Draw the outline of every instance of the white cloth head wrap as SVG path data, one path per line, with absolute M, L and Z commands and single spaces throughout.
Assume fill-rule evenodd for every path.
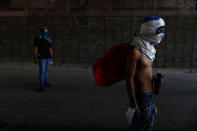
M 142 23 L 141 26 L 140 30 L 139 35 L 134 37 L 132 44 L 133 45 L 140 50 L 140 51 L 148 60 L 153 61 L 155 58 L 156 50 L 153 46 L 159 44 L 164 36 L 164 32 L 158 32 L 158 29 L 164 28 L 165 24 L 164 20 L 162 18 L 155 16 L 149 16 L 145 18 Z

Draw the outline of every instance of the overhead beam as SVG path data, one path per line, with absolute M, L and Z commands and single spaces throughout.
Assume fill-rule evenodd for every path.
M 152 0 L 153 10 L 156 10 L 156 0 Z
M 108 7 L 109 11 L 112 11 L 112 0 L 108 0 Z
M 24 12 L 27 13 L 27 0 L 24 0 Z
M 68 14 L 70 11 L 70 0 L 66 0 L 66 10 Z

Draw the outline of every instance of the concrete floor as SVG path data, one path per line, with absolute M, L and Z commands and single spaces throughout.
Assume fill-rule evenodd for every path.
M 124 82 L 118 83 L 109 88 L 99 87 L 94 85 L 94 78 L 90 68 L 79 68 L 51 67 L 49 71 L 49 80 L 53 87 L 46 88 L 44 92 L 41 93 L 37 92 L 38 82 L 38 66 L 29 64 L 23 65 L 0 64 L 0 69 L 0 131 L 17 130 L 15 129 L 30 131 L 37 130 L 35 131 L 44 130 L 54 131 L 61 130 L 78 130 L 82 129 L 107 130 L 112 129 L 125 130 L 129 126 L 126 119 L 125 114 L 128 107 L 128 99 Z M 197 117 L 197 71 L 191 70 L 160 69 L 164 76 L 164 86 L 160 91 L 160 96 L 155 98 L 158 110 L 158 114 L 156 120 L 154 130 L 161 131 L 197 131 Z

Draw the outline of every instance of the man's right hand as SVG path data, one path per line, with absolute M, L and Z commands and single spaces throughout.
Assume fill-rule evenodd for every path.
M 136 109 L 135 111 L 137 116 L 139 119 L 141 115 L 141 112 L 139 106 L 137 104 Z
M 54 63 L 54 59 L 53 57 L 49 60 L 53 63 Z
M 38 58 L 36 57 L 34 57 L 34 63 L 37 64 L 38 64 Z

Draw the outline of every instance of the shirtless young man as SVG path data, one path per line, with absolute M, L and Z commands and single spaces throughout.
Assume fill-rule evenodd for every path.
M 152 79 L 153 78 L 152 73 L 152 66 L 156 51 L 154 47 L 154 45 L 155 45 L 159 44 L 164 36 L 164 30 L 165 24 L 162 18 L 154 16 L 147 16 L 143 21 L 141 25 L 140 32 L 138 36 L 135 36 L 129 51 L 127 62 L 127 73 L 126 83 L 130 104 L 129 110 L 134 113 L 134 115 L 132 119 L 132 123 L 130 125 L 129 129 L 133 131 L 151 131 L 151 130 L 153 126 L 155 111 L 155 105 L 153 101 L 152 94 L 153 94 Z

